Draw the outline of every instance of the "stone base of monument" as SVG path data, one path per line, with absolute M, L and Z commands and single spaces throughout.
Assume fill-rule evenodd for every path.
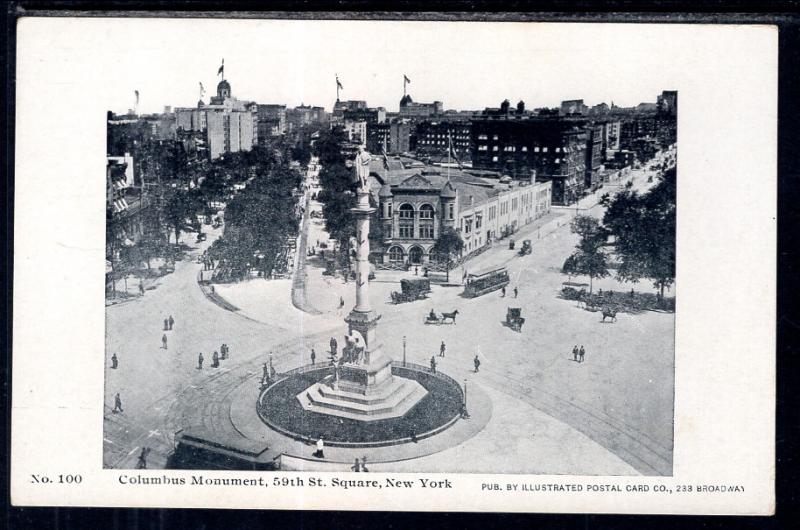
M 302 407 L 308 411 L 367 422 L 402 417 L 407 413 L 428 394 L 427 390 L 416 381 L 393 375 L 391 368 L 391 359 L 379 355 L 368 364 L 362 365 L 348 364 L 341 367 L 339 380 L 333 375 L 327 376 L 296 396 Z

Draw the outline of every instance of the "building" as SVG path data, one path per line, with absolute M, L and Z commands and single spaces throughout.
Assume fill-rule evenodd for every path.
M 570 204 L 579 198 L 585 189 L 587 134 L 584 123 L 565 120 L 555 116 L 489 117 L 473 120 L 471 131 L 472 166 L 477 169 L 487 169 L 504 173 L 516 180 L 528 180 L 534 173 L 538 181 L 552 181 L 553 204 Z
M 263 142 L 266 138 L 280 136 L 286 134 L 287 129 L 286 112 L 286 105 L 274 104 L 257 104 L 258 135 L 259 141 Z
M 585 152 L 585 179 L 584 188 L 590 191 L 594 191 L 602 185 L 602 180 L 600 174 L 602 168 L 603 156 L 603 126 L 595 124 L 587 124 L 585 128 L 587 141 Z
M 459 163 L 471 164 L 472 139 L 471 135 L 472 125 L 471 121 L 451 121 L 425 120 L 416 124 L 416 155 L 422 157 L 429 157 L 438 161 L 446 160 L 448 156 L 448 147 L 453 147 L 450 156 L 456 157 Z
M 367 151 L 374 153 L 381 153 L 385 149 L 387 153 L 396 154 L 410 152 L 411 124 L 406 120 L 401 120 L 397 119 L 388 123 L 372 124 L 367 123 Z
M 378 190 L 375 199 L 379 207 L 377 213 L 381 236 L 380 244 L 375 246 L 372 258 L 378 268 L 400 269 L 412 265 L 434 266 L 437 260 L 432 250 L 437 239 L 446 228 L 453 228 L 459 233 L 464 243 L 462 258 L 479 253 L 498 239 L 514 233 L 520 228 L 549 212 L 551 199 L 550 182 L 518 181 L 481 178 L 456 169 L 419 165 L 389 169 L 379 157 L 371 166 L 372 191 Z
M 176 118 L 176 126 L 178 130 L 205 131 L 208 155 L 212 160 L 231 152 L 248 151 L 258 143 L 258 104 L 243 101 L 233 98 L 230 83 L 224 79 L 217 85 L 217 95 L 212 97 L 210 103 L 206 106 L 201 99 L 196 109 L 192 108 L 179 108 L 175 110 Z
M 366 147 L 367 143 L 367 122 L 362 120 L 357 121 L 349 120 L 344 120 L 341 125 L 349 142 L 355 144 Z
M 664 115 L 677 116 L 678 108 L 678 91 L 663 91 L 662 94 L 657 97 L 657 109 L 658 113 Z
M 588 108 L 584 103 L 583 99 L 579 99 L 575 100 L 570 100 L 562 101 L 560 107 L 560 111 L 559 111 L 561 115 L 580 115 L 587 114 Z
M 305 127 L 312 126 L 325 126 L 329 121 L 329 116 L 323 107 L 313 106 L 306 106 L 302 104 L 292 109 L 288 109 L 286 118 L 287 122 L 287 133 L 296 132 Z
M 432 103 L 422 103 L 414 102 L 410 95 L 406 94 L 401 98 L 399 106 L 399 117 L 414 119 L 425 118 L 439 115 L 443 113 L 443 102 L 439 101 L 435 101 Z

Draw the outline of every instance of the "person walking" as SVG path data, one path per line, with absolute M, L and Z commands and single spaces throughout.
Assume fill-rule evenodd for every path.
M 331 337 L 330 342 L 330 348 L 332 356 L 337 354 L 337 347 L 338 345 L 336 340 L 335 337 Z
M 200 271 L 200 283 L 202 283 L 204 279 L 203 271 Z
M 344 307 L 345 303 L 343 299 L 344 298 L 340 296 L 339 309 L 340 307 L 340 309 Z
M 514 298 L 517 298 L 518 296 L 518 289 L 516 286 L 513 290 L 514 296 Z
M 579 361 L 580 363 L 584 362 L 585 350 L 583 345 L 581 345 L 579 352 Z
M 122 413 L 123 412 L 122 403 L 119 393 L 116 393 L 114 399 L 115 404 L 114 405 L 113 411 L 111 412 L 116 414 L 118 412 Z
M 445 343 L 446 342 L 442 341 L 440 347 L 440 352 L 439 356 L 441 357 L 445 357 L 446 347 Z
M 163 330 L 166 331 L 169 329 L 169 325 L 168 320 L 169 319 L 165 318 L 163 324 Z
M 573 348 L 572 352 L 573 356 L 573 360 L 576 362 L 578 362 L 579 352 L 578 347 L 576 344 Z
M 358 458 L 356 457 L 354 460 L 354 464 L 350 469 L 355 472 L 360 472 L 360 462 Z
M 430 366 L 431 372 L 435 374 L 436 372 L 436 361 L 435 356 L 432 355 L 431 359 L 430 360 Z
M 481 362 L 479 359 L 478 355 L 475 355 L 474 361 L 474 371 L 475 373 L 479 372 L 479 369 Z
M 139 456 L 136 468 L 139 469 L 147 469 L 147 458 L 151 449 L 147 447 L 143 447 L 141 452 Z
M 219 366 L 219 355 L 217 351 L 215 350 L 212 355 L 212 367 L 214 368 L 218 368 Z
M 168 349 L 167 344 L 168 339 L 167 338 L 166 334 L 165 333 L 162 337 L 162 346 L 164 350 Z
M 363 472 L 367 472 L 369 471 L 366 466 L 366 460 L 367 460 L 366 456 L 363 456 L 362 458 L 361 467 L 361 471 Z
M 311 360 L 311 364 L 314 365 L 315 365 L 316 354 L 314 349 L 312 347 L 311 352 L 310 358 Z
M 140 280 L 138 287 L 140 295 L 144 297 L 145 291 L 142 281 Z
M 174 320 L 171 314 L 168 319 L 169 330 L 173 330 Z
M 204 356 L 202 352 L 200 352 L 198 356 L 198 369 L 202 369 L 203 368 Z
M 501 297 L 505 297 L 506 295 L 506 289 L 504 285 L 501 290 Z
M 118 365 L 118 359 L 116 353 L 113 353 L 111 359 L 112 365 L 111 363 L 111 368 L 113 369 L 117 369 Z
M 321 436 L 317 439 L 316 446 L 316 451 L 313 456 L 317 458 L 324 458 L 324 442 Z

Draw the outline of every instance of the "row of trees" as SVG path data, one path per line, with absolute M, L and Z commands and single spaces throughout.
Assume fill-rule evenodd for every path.
M 605 195 L 600 202 L 607 208 L 601 223 L 597 218 L 578 216 L 572 222 L 572 231 L 581 237 L 574 253 L 568 257 L 563 266 L 563 272 L 572 275 L 587 275 L 590 279 L 590 293 L 593 279 L 607 277 L 610 273 L 610 250 L 619 262 L 616 271 L 617 279 L 628 282 L 636 282 L 644 278 L 652 280 L 662 299 L 666 288 L 673 284 L 675 275 L 676 212 L 676 169 L 670 169 L 662 174 L 657 184 L 643 195 L 627 187 L 612 197 Z

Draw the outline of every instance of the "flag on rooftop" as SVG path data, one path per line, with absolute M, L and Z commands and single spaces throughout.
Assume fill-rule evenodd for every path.
M 405 82 L 410 84 L 411 82 L 411 81 L 404 73 L 404 80 Z
M 224 57 L 222 60 L 222 63 L 218 70 L 218 75 L 223 74 L 224 77 Z
M 337 86 L 339 89 L 343 89 L 343 87 L 340 81 L 339 82 L 338 74 L 336 77 L 336 82 Z

